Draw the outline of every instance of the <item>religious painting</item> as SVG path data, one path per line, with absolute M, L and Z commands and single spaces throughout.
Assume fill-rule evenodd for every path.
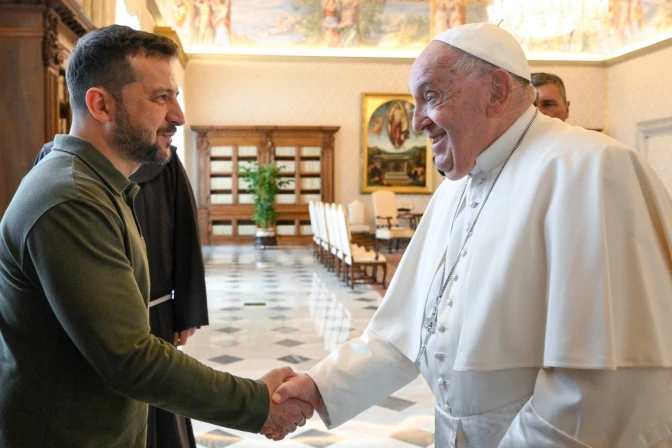
M 433 188 L 432 177 L 433 173 L 432 156 L 428 140 L 423 132 L 415 132 L 412 127 L 412 119 L 415 107 L 412 96 L 407 94 L 385 94 L 363 93 L 362 98 L 362 164 L 361 191 L 365 193 L 385 189 L 400 193 L 430 194 Z
M 197 51 L 212 47 L 229 47 L 231 35 L 231 0 L 166 0 L 165 4 L 169 25 L 175 29 L 183 45 L 191 51 Z
M 432 25 L 432 37 L 447 30 L 466 23 L 466 9 L 465 0 L 434 0 L 433 4 L 432 13 L 433 22 Z
M 370 47 L 382 50 L 395 49 L 399 50 L 416 48 L 421 49 L 430 41 L 430 15 L 431 5 L 429 1 L 361 1 L 360 6 L 359 22 L 360 48 Z

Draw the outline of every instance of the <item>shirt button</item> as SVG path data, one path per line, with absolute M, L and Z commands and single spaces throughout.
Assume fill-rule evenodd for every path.
M 484 182 L 484 178 L 479 177 L 478 179 L 477 177 L 477 184 L 480 185 Z
M 453 281 L 456 282 L 459 278 L 459 276 L 456 272 L 453 277 Z
M 475 201 L 473 201 L 470 203 L 470 207 L 472 208 L 476 208 L 477 207 L 479 203 Z
M 442 385 L 446 382 L 441 378 L 438 379 L 438 384 L 441 385 Z
M 437 359 L 441 359 L 443 357 L 443 353 L 437 352 L 435 354 L 435 358 Z
M 465 257 L 466 256 L 468 252 L 467 253 L 467 249 L 463 249 L 462 253 L 461 254 L 462 257 Z
M 450 299 L 449 300 L 447 303 L 448 307 L 452 307 L 454 302 L 452 301 L 454 300 Z
M 452 413 L 452 411 L 451 407 L 447 404 L 444 405 L 444 410 L 450 413 Z
M 446 329 L 445 324 L 444 326 L 443 324 L 438 327 L 439 332 L 445 332 Z

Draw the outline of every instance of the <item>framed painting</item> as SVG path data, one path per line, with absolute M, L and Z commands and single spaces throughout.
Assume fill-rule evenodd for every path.
M 361 192 L 365 193 L 383 189 L 398 193 L 419 194 L 431 194 L 433 189 L 432 178 L 433 174 L 432 157 L 428 139 L 423 132 L 415 132 L 412 127 L 412 119 L 415 107 L 412 96 L 408 94 L 393 94 L 363 93 L 362 95 Z

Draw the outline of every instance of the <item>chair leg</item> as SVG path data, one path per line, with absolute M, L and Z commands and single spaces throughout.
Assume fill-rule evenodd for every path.
M 383 272 L 382 285 L 383 289 L 387 289 L 386 284 L 387 262 L 383 266 Z
M 396 251 L 399 251 L 399 245 L 400 239 L 396 239 Z
M 354 289 L 354 283 L 355 279 L 354 270 L 354 261 L 353 259 L 353 263 L 351 266 L 351 273 L 350 271 L 351 277 L 350 279 L 351 283 L 351 289 L 355 290 Z
M 388 242 L 388 252 L 391 253 L 392 253 L 392 239 L 389 239 Z

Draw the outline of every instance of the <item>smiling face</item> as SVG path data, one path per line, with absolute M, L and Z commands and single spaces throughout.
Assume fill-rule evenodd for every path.
M 474 168 L 477 156 L 492 142 L 488 142 L 487 115 L 488 89 L 487 75 L 461 76 L 455 69 L 456 51 L 442 42 L 433 41 L 416 60 L 411 70 L 409 81 L 409 89 L 415 100 L 416 104 L 413 120 L 413 126 L 416 131 L 424 131 L 430 140 L 436 166 L 451 180 L 457 180 L 465 176 Z
M 124 86 L 121 92 L 122 101 L 116 109 L 115 126 L 112 136 L 115 145 L 123 157 L 137 163 L 166 163 L 171 157 L 170 144 L 178 126 L 184 125 L 184 115 L 177 101 L 178 87 L 175 81 L 170 60 L 165 58 L 148 58 L 141 55 L 130 58 L 135 74 L 135 81 Z

